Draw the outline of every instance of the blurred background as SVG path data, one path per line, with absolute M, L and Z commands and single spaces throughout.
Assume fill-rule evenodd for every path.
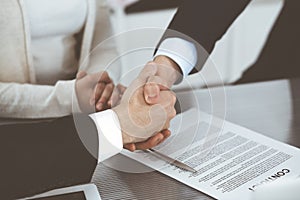
M 283 6 L 283 0 L 253 0 L 246 9 L 231 26 L 230 28 L 220 41 L 218 41 L 212 54 L 211 59 L 217 68 L 221 76 L 221 80 L 211 73 L 211 67 L 204 66 L 202 72 L 208 83 L 216 86 L 222 84 L 221 81 L 227 84 L 233 83 L 241 77 L 242 73 L 252 65 L 258 57 L 265 43 L 269 33 Z M 181 0 L 107 0 L 111 8 L 111 18 L 115 34 L 119 34 L 136 29 L 143 28 L 155 28 L 166 29 L 166 28 L 176 12 L 176 8 L 180 4 Z M 153 52 L 148 51 L 143 53 L 140 57 L 135 57 L 134 63 L 144 63 L 152 59 Z M 188 82 L 192 84 L 196 88 L 200 88 L 204 86 L 199 80 L 199 76 L 193 75 L 188 77 Z M 118 48 L 122 51 L 130 46 L 132 41 L 119 38 L 117 41 Z M 123 72 L 130 71 L 133 64 L 131 59 L 122 59 L 123 65 Z M 157 34 L 152 42 L 154 47 L 159 40 L 161 35 Z M 182 89 L 187 88 L 187 85 L 182 84 L 174 89 Z M 124 80 L 125 84 L 131 80 Z

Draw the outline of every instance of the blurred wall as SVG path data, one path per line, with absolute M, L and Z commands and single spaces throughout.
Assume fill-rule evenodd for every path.
M 206 65 L 201 72 L 209 85 L 218 85 L 222 84 L 211 70 L 211 65 L 216 66 L 222 80 L 225 84 L 229 84 L 240 78 L 242 74 L 257 58 L 266 40 L 268 35 L 282 8 L 284 0 L 253 0 L 244 11 L 232 25 L 220 41 L 218 41 L 214 50 L 211 56 L 211 62 Z M 153 34 L 151 40 L 154 46 L 155 46 L 164 30 L 168 25 L 176 11 L 176 8 L 160 10 L 155 10 L 126 14 L 123 7 L 114 5 L 112 16 L 112 21 L 116 35 L 121 33 L 140 28 L 155 27 L 163 30 L 159 33 Z M 133 67 L 140 65 L 152 59 L 152 51 L 142 52 L 138 56 L 125 58 L 122 60 L 124 72 L 130 72 L 131 75 L 124 78 L 123 83 L 129 83 L 139 70 L 132 70 Z M 119 50 L 126 50 L 135 41 L 124 39 L 117 40 Z M 203 87 L 205 84 L 199 80 L 199 76 L 193 75 L 189 77 L 189 81 L 195 87 Z M 183 84 L 176 88 L 183 89 L 189 86 Z

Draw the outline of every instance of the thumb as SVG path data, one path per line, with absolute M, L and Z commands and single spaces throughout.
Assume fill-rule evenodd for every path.
M 158 76 L 150 76 L 145 86 L 144 87 L 144 97 L 146 102 L 151 105 L 159 103 L 160 93 L 161 90 L 167 90 L 170 88 L 167 86 L 167 82 L 160 77 Z

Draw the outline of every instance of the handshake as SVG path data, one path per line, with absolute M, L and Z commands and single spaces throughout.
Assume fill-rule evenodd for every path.
M 158 58 L 155 62 L 149 62 L 143 69 L 135 80 L 127 88 L 119 84 L 115 87 L 107 72 L 101 72 L 88 75 L 82 71 L 77 73 L 75 88 L 79 106 L 82 111 L 91 113 L 97 111 L 102 111 L 110 108 L 115 112 L 119 119 L 123 142 L 123 147 L 131 151 L 149 149 L 163 142 L 171 133 L 168 129 L 170 125 L 170 120 L 175 117 L 176 113 L 174 106 L 176 101 L 176 95 L 169 89 L 172 85 L 179 77 L 178 66 L 167 58 Z

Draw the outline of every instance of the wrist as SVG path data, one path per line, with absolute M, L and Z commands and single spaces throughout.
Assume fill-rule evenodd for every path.
M 129 118 L 128 117 L 128 113 L 126 117 L 126 113 L 123 112 L 127 110 L 126 109 L 122 109 L 120 105 L 119 105 L 111 109 L 116 113 L 116 114 L 119 120 L 120 124 L 120 129 L 121 129 L 123 145 L 125 144 L 132 143 L 134 139 L 128 134 L 124 131 L 125 123 L 125 119 Z
M 180 66 L 170 58 L 166 56 L 162 55 L 160 55 L 154 58 L 154 63 L 158 64 L 158 76 L 162 77 L 163 79 L 167 81 L 169 85 L 167 86 L 171 87 L 180 77 L 181 79 L 182 73 Z

